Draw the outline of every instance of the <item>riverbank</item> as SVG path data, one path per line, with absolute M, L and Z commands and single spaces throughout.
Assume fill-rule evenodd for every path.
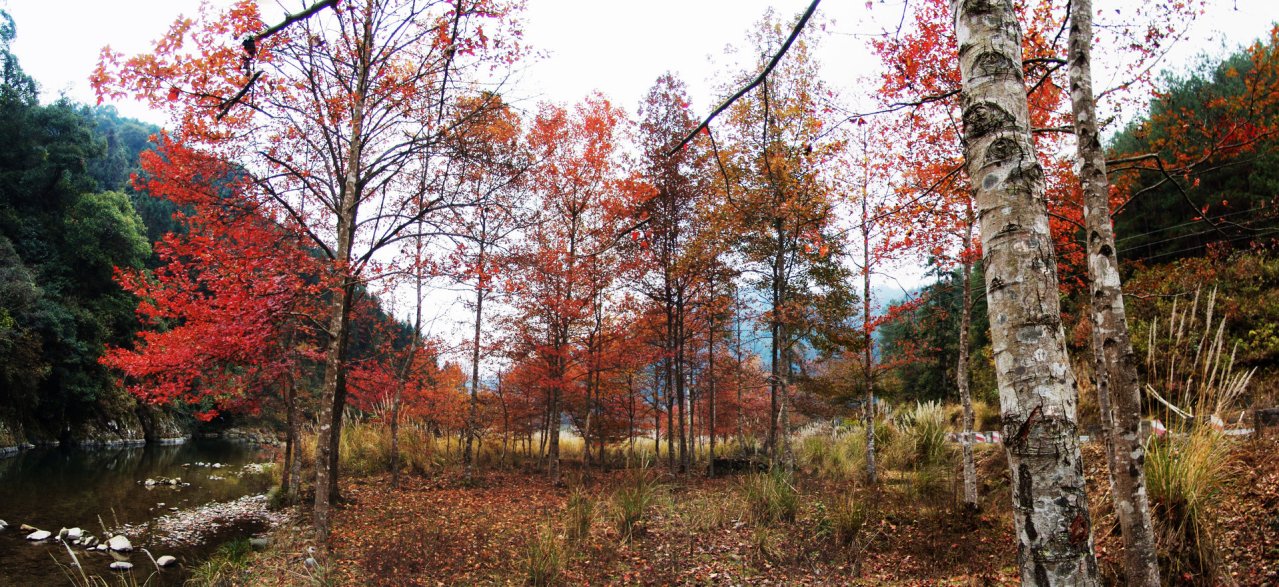
M 165 555 L 174 556 L 175 565 L 164 572 L 165 578 L 151 583 L 152 587 L 182 583 L 189 567 L 196 565 L 227 539 L 264 532 L 280 520 L 278 514 L 267 509 L 266 491 L 274 482 L 275 449 L 238 442 L 195 440 L 182 444 L 88 449 L 71 446 L 34 448 L 0 461 L 0 516 L 10 527 L 0 531 L 0 586 L 66 584 L 63 568 L 77 561 L 88 575 L 110 576 L 112 563 L 129 562 L 141 583 L 154 569 L 154 560 Z M 114 552 L 98 547 L 118 535 L 128 540 L 133 549 Z

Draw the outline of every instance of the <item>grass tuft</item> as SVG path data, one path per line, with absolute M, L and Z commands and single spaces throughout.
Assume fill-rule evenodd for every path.
M 779 522 L 789 522 L 794 520 L 799 507 L 799 494 L 786 474 L 778 468 L 768 473 L 753 474 L 746 477 L 741 484 L 741 494 L 749 517 L 758 525 L 768 525 Z

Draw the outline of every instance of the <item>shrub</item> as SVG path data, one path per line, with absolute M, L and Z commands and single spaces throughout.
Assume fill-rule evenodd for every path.
M 685 499 L 680 500 L 673 505 L 678 508 L 678 515 L 684 522 L 689 530 L 696 533 L 710 532 L 727 526 L 740 516 L 741 512 L 736 499 L 731 493 L 718 493 L 689 496 Z
M 945 462 L 948 455 L 946 417 L 944 410 L 939 402 L 917 402 L 914 408 L 898 416 L 895 423 L 900 435 L 900 441 L 905 443 L 909 448 L 908 454 L 914 463 L 921 468 Z
M 368 475 L 389 470 L 390 454 L 389 429 L 377 424 L 353 419 L 347 421 L 342 427 L 339 449 L 339 457 L 342 470 L 354 475 Z
M 834 505 L 830 510 L 829 516 L 832 539 L 838 548 L 847 549 L 855 546 L 866 524 L 868 517 L 868 508 L 850 492 L 837 498 Z
M 1159 545 L 1168 567 L 1175 573 L 1197 573 L 1212 578 L 1216 552 L 1211 535 L 1209 507 L 1223 490 L 1232 469 L 1229 439 L 1212 425 L 1226 416 L 1244 393 L 1256 369 L 1236 370 L 1234 349 L 1227 353 L 1224 316 L 1215 315 L 1216 288 L 1204 298 L 1198 289 L 1189 304 L 1174 298 L 1166 321 L 1151 320 L 1146 338 L 1147 391 L 1157 402 L 1172 430 L 1166 439 L 1151 438 L 1146 446 L 1145 469 Z
M 817 476 L 839 481 L 852 481 L 861 477 L 865 471 L 865 441 L 864 428 L 859 425 L 855 425 L 803 436 L 798 445 L 797 459 L 800 465 Z

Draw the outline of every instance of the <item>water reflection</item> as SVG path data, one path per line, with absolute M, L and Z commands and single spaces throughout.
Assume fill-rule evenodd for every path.
M 59 542 L 28 543 L 18 526 L 24 524 L 56 533 L 62 527 L 78 527 L 102 539 L 105 527 L 113 529 L 121 525 L 142 526 L 175 508 L 184 510 L 214 501 L 227 501 L 265 490 L 269 482 L 264 476 L 235 474 L 246 464 L 273 461 L 274 449 L 224 441 L 203 440 L 175 446 L 154 446 L 113 449 L 80 449 L 68 448 L 34 449 L 12 457 L 0 459 L 0 517 L 11 525 L 0 533 L 0 585 L 64 585 L 69 582 L 52 560 L 70 561 L 65 549 Z M 108 575 L 109 556 L 90 556 L 83 562 L 88 572 Z M 151 550 L 154 555 L 173 554 L 189 562 L 208 551 L 210 544 L 177 552 Z M 189 485 L 177 487 L 157 486 L 149 488 L 138 482 L 161 477 L 179 477 Z M 154 536 L 130 535 L 135 547 L 154 547 Z M 150 570 L 146 555 L 138 553 L 133 556 L 135 567 Z M 196 462 L 223 464 L 222 468 L 182 466 Z

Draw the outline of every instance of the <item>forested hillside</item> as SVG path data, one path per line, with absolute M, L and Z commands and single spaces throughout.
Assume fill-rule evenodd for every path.
M 134 402 L 117 383 L 119 377 L 98 363 L 107 344 L 127 344 L 138 327 L 134 314 L 136 301 L 113 281 L 114 267 L 144 267 L 151 255 L 151 242 L 168 228 L 170 208 L 133 193 L 128 180 L 155 127 L 119 118 L 110 107 L 89 108 L 64 101 L 40 105 L 36 81 L 27 76 L 8 48 L 15 31 L 6 14 L 0 50 L 4 76 L 0 92 L 0 140 L 5 146 L 0 155 L 0 273 L 0 390 L 0 445 L 67 440 L 141 440 L 141 430 L 132 408 Z M 148 206 L 150 225 L 136 212 L 135 204 Z M 105 423 L 114 420 L 132 432 L 108 430 Z

